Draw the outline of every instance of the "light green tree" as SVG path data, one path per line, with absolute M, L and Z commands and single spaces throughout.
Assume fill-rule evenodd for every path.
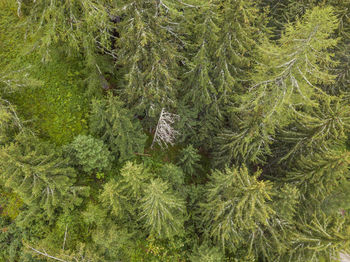
M 330 83 L 334 80 L 335 76 L 329 73 L 329 68 L 337 63 L 332 60 L 332 54 L 328 50 L 336 46 L 338 40 L 332 37 L 335 30 L 338 26 L 338 20 L 331 7 L 316 8 L 308 10 L 302 20 L 298 20 L 293 24 L 289 24 L 277 44 L 267 41 L 261 46 L 262 54 L 262 60 L 255 68 L 252 78 L 254 82 L 240 98 L 240 105 L 237 109 L 237 115 L 235 119 L 235 127 L 222 133 L 219 138 L 218 160 L 224 163 L 228 161 L 248 162 L 264 162 L 266 155 L 271 154 L 270 146 L 274 139 L 276 128 L 286 126 L 291 122 L 291 112 L 307 110 L 318 106 L 320 97 L 328 96 L 318 85 Z
M 175 194 L 170 189 L 168 184 L 160 179 L 152 179 L 145 189 L 144 195 L 142 199 L 140 218 L 145 221 L 145 228 L 149 230 L 150 234 L 154 235 L 160 238 L 171 237 L 182 234 L 183 230 L 185 207 L 183 199 Z
M 259 237 L 265 237 L 261 234 L 265 231 L 265 227 L 270 227 L 270 219 L 274 216 L 275 212 L 272 206 L 272 183 L 268 181 L 259 181 L 258 178 L 261 172 L 259 171 L 251 175 L 246 167 L 240 168 L 227 168 L 223 171 L 215 170 L 211 173 L 210 180 L 207 191 L 207 200 L 200 206 L 203 214 L 203 225 L 207 233 L 219 242 L 223 247 L 232 248 L 242 242 L 250 243 L 246 245 L 252 250 L 254 244 L 259 243 Z
M 147 112 L 148 116 L 155 117 L 158 115 L 163 107 L 171 107 L 176 105 L 177 81 L 181 56 L 178 51 L 179 47 L 180 36 L 178 32 L 178 24 L 176 20 L 178 15 L 178 9 L 180 4 L 174 1 L 164 0 L 160 1 L 140 0 L 124 0 L 118 2 L 118 14 L 123 18 L 118 28 L 121 37 L 117 41 L 117 49 L 118 65 L 122 67 L 121 72 L 123 77 L 121 83 L 122 93 L 122 97 L 127 103 L 129 107 L 131 107 L 139 113 Z
M 76 187 L 74 184 L 76 177 L 76 173 L 74 169 L 69 166 L 69 161 L 61 156 L 56 148 L 49 144 L 41 141 L 34 137 L 23 134 L 17 137 L 16 141 L 7 145 L 2 147 L 0 151 L 0 159 L 1 179 L 6 187 L 10 188 L 21 197 L 25 204 L 41 207 L 48 211 L 52 215 L 55 208 L 59 207 L 66 208 L 72 208 L 73 206 L 81 203 L 80 193 L 85 193 L 84 187 Z

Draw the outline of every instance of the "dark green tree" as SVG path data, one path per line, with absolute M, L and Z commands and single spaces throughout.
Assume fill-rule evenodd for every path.
M 286 126 L 291 122 L 291 111 L 317 107 L 319 103 L 319 98 L 328 96 L 318 85 L 330 83 L 336 78 L 329 72 L 329 68 L 337 63 L 332 60 L 332 54 L 328 51 L 337 44 L 337 39 L 332 38 L 335 30 L 338 26 L 338 21 L 331 7 L 322 8 L 316 7 L 307 11 L 302 20 L 298 20 L 293 24 L 289 24 L 277 45 L 267 40 L 262 46 L 262 61 L 256 67 L 252 79 L 254 83 L 240 99 L 240 105 L 237 110 L 238 112 L 232 130 L 228 130 L 219 136 L 218 160 L 224 163 L 228 161 L 248 162 L 262 162 L 266 159 L 266 155 L 271 154 L 270 146 L 274 139 L 276 128 Z
M 90 129 L 92 134 L 96 137 L 104 141 L 104 142 L 118 161 L 122 162 L 134 158 L 136 153 L 143 153 L 144 144 L 146 140 L 146 137 L 143 133 L 140 124 L 135 120 L 134 120 L 132 115 L 127 109 L 123 107 L 123 103 L 116 97 L 109 94 L 107 98 L 102 100 L 93 100 L 92 107 L 92 111 L 90 117 Z
M 111 155 L 106 146 L 102 141 L 94 138 L 90 136 L 80 135 L 75 138 L 73 142 L 66 147 L 66 149 L 72 160 L 72 163 L 78 167 L 80 167 L 83 171 L 88 173 L 95 172 L 100 172 L 105 170 L 110 167 Z
M 199 163 L 199 162 L 201 158 L 199 154 L 198 155 L 198 150 L 196 149 L 191 145 L 188 146 L 182 150 L 180 160 L 178 161 L 178 165 L 181 166 L 181 167 L 185 173 L 192 176 L 192 175 L 196 174 L 196 173 L 201 167 Z

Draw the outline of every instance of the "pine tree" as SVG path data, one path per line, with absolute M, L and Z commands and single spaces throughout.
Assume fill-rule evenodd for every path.
M 184 212 L 185 212 L 184 200 L 171 191 L 168 184 L 160 179 L 155 179 L 150 181 L 150 182 L 146 188 L 142 200 L 140 217 L 145 221 L 145 227 L 149 230 L 150 234 L 154 235 L 160 238 L 171 237 L 183 233 Z
M 198 150 L 196 149 L 191 145 L 188 146 L 182 150 L 181 155 L 181 157 L 178 163 L 186 174 L 193 176 L 201 167 L 199 163 L 200 159 L 200 155 L 198 154 Z
M 0 159 L 1 177 L 6 187 L 10 188 L 23 199 L 24 203 L 28 205 L 36 205 L 45 209 L 51 213 L 55 207 L 72 207 L 73 204 L 79 204 L 80 201 L 77 193 L 80 191 L 78 187 L 74 187 L 74 183 L 76 175 L 74 169 L 69 166 L 67 159 L 63 159 L 58 153 L 57 149 L 50 144 L 44 143 L 33 137 L 29 137 L 21 135 L 21 137 L 17 137 L 17 141 L 2 147 L 0 151 Z
M 110 161 L 111 157 L 110 153 L 107 148 L 102 141 L 94 138 L 90 136 L 78 135 L 71 144 L 66 147 L 66 149 L 71 157 L 73 164 L 81 168 L 85 172 L 89 173 L 94 172 L 100 172 L 107 169 L 110 165 Z
M 335 258 L 339 258 L 340 252 L 349 252 L 350 242 L 349 233 L 349 229 L 347 225 L 348 221 L 344 218 L 328 216 L 322 213 L 321 214 L 312 216 L 311 219 L 303 219 L 297 224 L 296 229 L 293 233 L 290 250 L 286 253 L 282 260 L 283 261 L 294 261 L 298 262 L 307 261 L 313 262 L 325 260 L 326 261 L 334 261 Z
M 256 66 L 256 71 L 252 77 L 254 84 L 247 90 L 246 94 L 240 97 L 241 103 L 238 109 L 237 122 L 238 129 L 228 130 L 219 136 L 219 142 L 218 159 L 222 162 L 235 160 L 242 162 L 248 161 L 253 162 L 263 162 L 266 155 L 271 154 L 270 145 L 274 140 L 276 128 L 286 126 L 291 120 L 290 114 L 294 110 L 317 107 L 318 103 L 318 97 L 327 95 L 318 85 L 332 82 L 334 75 L 330 74 L 328 68 L 335 65 L 331 54 L 328 50 L 336 45 L 338 39 L 333 39 L 332 35 L 339 24 L 331 7 L 321 8 L 317 7 L 306 13 L 302 21 L 298 20 L 295 24 L 289 24 L 277 45 L 267 41 L 262 47 L 265 53 L 264 61 Z
M 175 99 L 180 58 L 178 42 L 179 42 L 178 25 L 176 22 L 178 3 L 167 0 L 158 1 L 130 0 L 123 0 L 118 3 L 118 15 L 123 18 L 118 28 L 121 37 L 117 41 L 117 49 L 118 65 L 122 67 L 121 72 L 123 76 L 123 80 L 121 84 L 123 97 L 127 104 L 141 114 L 145 112 L 152 117 L 157 116 L 163 107 L 172 107 L 176 105 Z
M 107 98 L 103 100 L 93 100 L 92 106 L 92 110 L 90 118 L 90 129 L 92 134 L 105 142 L 109 149 L 120 162 L 134 158 L 136 153 L 142 153 L 146 137 L 143 133 L 140 125 L 135 119 L 134 121 L 131 114 L 127 109 L 123 107 L 123 103 L 118 98 L 109 94 Z
M 272 207 L 271 199 L 272 195 L 272 183 L 268 181 L 259 181 L 257 177 L 261 174 L 260 170 L 253 175 L 249 175 L 247 167 L 226 169 L 223 172 L 218 170 L 213 171 L 211 175 L 207 193 L 207 201 L 201 205 L 203 215 L 205 228 L 209 235 L 214 237 L 224 247 L 232 249 L 237 245 L 241 243 L 246 243 L 250 250 L 254 243 L 260 242 L 256 238 L 265 236 L 259 234 L 264 231 L 264 227 L 269 227 L 269 220 L 275 213 Z

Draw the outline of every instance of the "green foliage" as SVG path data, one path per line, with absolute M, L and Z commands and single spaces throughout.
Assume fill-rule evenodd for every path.
M 196 171 L 201 168 L 200 167 L 199 163 L 200 159 L 200 155 L 198 154 L 198 150 L 197 150 L 191 145 L 188 146 L 182 150 L 181 155 L 182 155 L 181 158 L 178 163 L 182 168 L 185 173 L 192 176 L 192 175 L 196 174 Z
M 107 148 L 102 141 L 94 138 L 90 136 L 80 135 L 74 139 L 72 143 L 67 146 L 68 152 L 72 159 L 72 164 L 79 166 L 85 172 L 89 173 L 102 171 L 106 169 L 110 166 L 111 155 Z
M 314 216 L 311 221 L 303 220 L 297 226 L 297 231 L 293 232 L 294 239 L 292 243 L 292 249 L 286 254 L 287 260 L 300 262 L 305 261 L 316 262 L 323 258 L 327 261 L 335 261 L 332 259 L 339 257 L 339 252 L 349 252 L 350 241 L 349 234 L 349 226 L 345 224 L 346 222 L 345 218 L 334 217 L 327 217 L 323 214 L 320 214 L 319 217 Z
M 349 163 L 350 133 L 349 72 L 350 36 L 349 1 L 335 0 L 209 0 L 118 0 L 35 0 L 0 0 L 0 261 L 26 262 L 59 260 L 68 262 L 105 261 L 164 261 L 305 262 L 339 260 L 339 253 L 350 253 L 350 192 Z M 151 147 L 156 118 L 162 108 L 179 116 L 173 127 L 177 132 L 175 144 L 167 149 Z
M 275 193 L 274 202 L 274 209 L 278 215 L 279 216 L 283 219 L 287 221 L 293 221 L 294 216 L 296 215 L 300 197 L 300 193 L 298 189 L 296 187 L 289 184 L 284 184 L 282 187 L 277 189 Z
M 224 261 L 224 256 L 220 249 L 216 247 L 211 247 L 205 244 L 202 244 L 202 245 L 196 248 L 194 253 L 190 256 L 190 261 L 193 262 L 219 262 Z
M 116 48 L 117 46 L 118 65 L 122 67 L 123 80 L 121 84 L 124 100 L 135 110 L 140 113 L 146 112 L 151 116 L 155 117 L 164 106 L 175 106 L 176 82 L 179 72 L 179 66 L 180 56 L 177 43 L 179 41 L 177 35 L 178 27 L 176 20 L 178 13 L 177 9 L 179 4 L 173 1 L 164 0 L 160 2 L 137 0 L 124 0 L 118 2 L 118 14 L 123 18 L 120 24 L 119 29 L 120 37 L 117 41 Z
M 164 164 L 161 169 L 159 177 L 163 180 L 169 183 L 169 184 L 175 191 L 179 191 L 183 190 L 183 187 L 185 183 L 185 179 L 184 174 L 180 167 L 177 166 L 173 164 Z
M 23 206 L 23 202 L 19 196 L 13 192 L 3 189 L 5 188 L 0 188 L 0 204 L 1 202 L 0 211 L 0 216 L 7 217 L 8 217 L 13 220 L 17 217 L 20 212 L 20 208 Z
M 278 137 L 281 142 L 278 147 L 280 157 L 280 161 L 288 160 L 290 161 L 301 156 L 306 156 L 312 153 L 317 153 L 326 152 L 336 145 L 343 146 L 347 137 L 350 125 L 350 119 L 347 113 L 348 109 L 348 104 L 335 100 L 333 101 L 330 100 L 321 102 L 319 106 L 305 112 L 293 111 L 293 129 L 288 126 L 278 131 Z
M 316 154 L 301 158 L 296 164 L 295 168 L 286 174 L 286 179 L 296 185 L 307 201 L 311 199 L 321 197 L 321 199 L 338 189 L 339 186 L 345 183 L 349 178 L 349 172 L 348 168 L 350 163 L 349 152 L 345 151 L 335 150 L 334 149 L 322 154 Z
M 272 207 L 271 199 L 272 193 L 272 183 L 268 181 L 259 181 L 258 178 L 261 172 L 259 171 L 252 175 L 250 175 L 246 166 L 241 168 L 235 168 L 231 169 L 227 168 L 223 172 L 218 170 L 213 171 L 210 178 L 210 183 L 208 184 L 207 199 L 202 205 L 204 224 L 207 231 L 212 236 L 224 246 L 228 247 L 236 244 L 242 241 L 246 242 L 246 237 L 247 231 L 254 235 L 263 229 L 261 228 L 269 225 L 269 219 L 275 213 Z M 250 241 L 255 241 L 253 236 Z
M 5 186 L 11 189 L 22 198 L 27 205 L 37 205 L 51 211 L 52 215 L 52 208 L 59 207 L 68 208 L 80 203 L 81 201 L 77 194 L 81 190 L 73 186 L 76 174 L 74 170 L 69 165 L 67 160 L 62 158 L 52 145 L 43 142 L 33 137 L 26 137 L 22 135 L 17 137 L 17 141 L 5 146 L 0 149 L 0 160 L 1 178 Z
M 298 111 L 304 108 L 315 108 L 318 104 L 318 97 L 328 97 L 317 85 L 331 83 L 334 79 L 334 75 L 330 74 L 328 68 L 336 64 L 332 59 L 332 54 L 327 51 L 337 45 L 337 40 L 331 37 L 338 25 L 337 19 L 331 7 L 323 8 L 316 7 L 306 13 L 302 20 L 298 20 L 295 24 L 289 24 L 277 45 L 267 40 L 262 47 L 263 52 L 262 62 L 257 65 L 252 77 L 254 83 L 244 95 L 240 97 L 241 103 L 237 110 L 238 115 L 235 119 L 235 124 L 238 128 L 224 132 L 219 138 L 220 145 L 218 152 L 219 161 L 224 163 L 228 161 L 241 161 L 263 162 L 266 155 L 271 154 L 270 145 L 274 139 L 276 128 L 286 126 L 290 123 L 291 119 L 290 115 L 294 110 Z
M 145 225 L 148 230 L 152 234 L 161 238 L 166 237 L 171 237 L 175 235 L 181 234 L 183 229 L 184 201 L 170 190 L 168 184 L 160 179 L 155 179 L 150 181 L 150 183 L 145 189 L 145 194 L 141 201 L 142 201 L 141 210 L 142 208 L 141 218 L 145 220 Z
M 150 175 L 147 169 L 146 169 L 141 165 L 127 161 L 123 167 L 120 171 L 120 179 L 118 180 L 113 179 L 104 185 L 104 189 L 100 197 L 101 200 L 105 207 L 109 207 L 115 216 L 123 217 L 124 212 L 134 213 L 136 208 L 134 205 L 136 201 L 140 200 L 141 196 L 143 195 L 143 191 L 147 181 L 149 179 Z
M 52 63 L 49 63 L 44 66 L 37 57 L 32 57 L 27 59 L 33 59 L 36 64 L 30 71 L 32 77 L 40 79 L 42 83 L 38 86 L 24 89 L 14 95 L 13 99 L 17 104 L 20 115 L 31 122 L 31 128 L 38 131 L 41 136 L 47 137 L 56 144 L 61 145 L 72 141 L 76 135 L 86 132 L 87 126 L 88 99 L 83 94 L 83 88 L 82 83 L 84 76 L 82 72 L 82 65 L 78 58 L 74 59 L 63 60 L 63 55 L 58 52 L 52 54 L 55 59 Z
M 134 158 L 136 153 L 142 153 L 146 139 L 138 122 L 132 120 L 132 115 L 127 109 L 123 108 L 123 103 L 118 100 L 120 99 L 109 94 L 107 98 L 103 100 L 93 100 L 92 107 L 92 111 L 90 117 L 90 129 L 92 134 L 102 139 L 117 159 L 121 162 Z
M 99 1 L 86 1 L 82 2 L 76 1 L 48 1 L 45 0 L 36 2 L 20 1 L 23 5 L 19 11 L 25 22 L 29 35 L 42 55 L 42 60 L 47 60 L 54 59 L 50 56 L 53 45 L 64 44 L 66 52 L 70 53 L 76 51 L 85 51 L 87 56 L 100 50 L 111 49 L 110 41 L 111 31 L 115 26 L 109 18 L 108 1 L 103 0 Z

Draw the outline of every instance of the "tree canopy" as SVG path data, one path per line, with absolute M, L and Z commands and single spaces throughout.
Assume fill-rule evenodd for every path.
M 310 262 L 341 261 L 341 254 L 350 254 L 350 56 L 350 0 L 98 0 L 0 0 L 0 261 L 21 262 L 47 261 L 76 262 L 122 261 L 263 262 Z

